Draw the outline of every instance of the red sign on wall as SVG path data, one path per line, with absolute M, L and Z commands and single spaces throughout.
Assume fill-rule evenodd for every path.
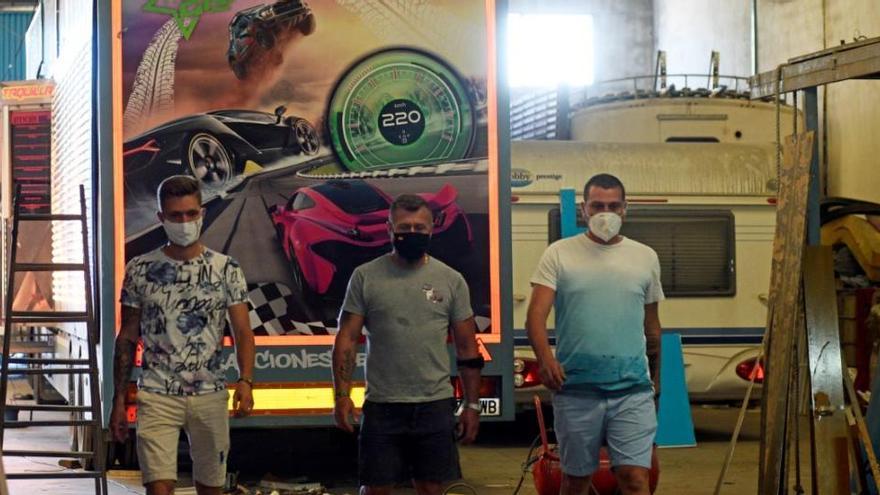
M 50 160 L 51 152 L 51 111 L 16 111 L 10 113 L 11 155 L 13 188 L 20 184 L 22 193 L 19 204 L 24 213 L 49 213 L 51 208 Z

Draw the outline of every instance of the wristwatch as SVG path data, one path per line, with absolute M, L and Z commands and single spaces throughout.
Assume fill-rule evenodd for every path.
M 463 412 L 465 408 L 471 409 L 477 412 L 478 416 L 482 411 L 482 407 L 480 403 L 476 402 L 462 402 L 459 407 L 457 414 L 458 416 Z
M 252 379 L 245 377 L 240 377 L 238 380 L 238 382 L 244 382 L 248 384 L 252 389 L 254 384 L 254 383 Z

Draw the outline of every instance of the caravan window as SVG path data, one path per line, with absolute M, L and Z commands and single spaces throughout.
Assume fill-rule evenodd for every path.
M 735 276 L 735 248 L 734 217 L 731 211 L 723 210 L 687 210 L 663 211 L 630 209 L 621 231 L 623 235 L 652 247 L 657 252 L 661 266 L 661 278 L 665 294 L 669 297 L 704 296 L 734 296 L 736 291 Z M 554 207 L 549 214 L 549 243 L 559 239 L 561 231 L 559 209 Z M 578 207 L 578 224 L 581 228 L 586 226 Z

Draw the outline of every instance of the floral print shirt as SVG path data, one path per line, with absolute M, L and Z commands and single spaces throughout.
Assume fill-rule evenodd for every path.
M 224 390 L 226 386 L 224 375 L 221 369 L 223 334 L 228 307 L 247 302 L 248 293 L 242 267 L 232 258 L 206 248 L 200 256 L 191 260 L 181 261 L 170 258 L 160 249 L 134 258 L 127 264 L 121 296 L 121 304 L 141 309 L 140 333 L 144 346 L 141 375 L 138 381 L 138 388 L 151 392 L 169 395 L 196 395 Z

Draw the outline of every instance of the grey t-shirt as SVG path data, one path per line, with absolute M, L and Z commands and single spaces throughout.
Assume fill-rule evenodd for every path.
M 451 398 L 453 391 L 450 381 L 450 362 L 447 347 L 447 338 L 450 325 L 473 316 L 467 284 L 461 274 L 434 258 L 414 269 L 398 266 L 389 255 L 384 255 L 357 268 L 350 279 L 342 311 L 364 316 L 367 331 L 366 398 L 373 402 L 395 403 L 415 403 Z

